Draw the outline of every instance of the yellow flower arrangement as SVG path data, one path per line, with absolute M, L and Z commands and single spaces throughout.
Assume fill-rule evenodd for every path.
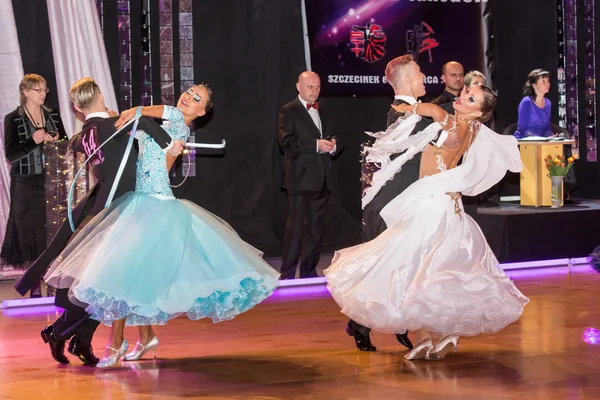
M 566 159 L 560 155 L 553 156 L 549 154 L 544 159 L 545 165 L 549 172 L 549 176 L 565 176 L 568 172 L 577 158 L 574 155 Z

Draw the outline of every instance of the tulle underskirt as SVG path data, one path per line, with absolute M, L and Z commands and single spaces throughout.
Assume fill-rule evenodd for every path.
M 185 314 L 191 319 L 210 318 L 216 322 L 228 320 L 250 309 L 268 297 L 277 287 L 279 273 L 262 260 L 262 253 L 241 239 L 227 223 L 204 209 L 188 201 L 149 195 L 130 193 L 120 198 L 93 219 L 74 239 L 54 262 L 44 278 L 48 283 L 59 288 L 70 288 L 69 297 L 73 303 L 84 306 L 93 318 L 107 324 L 125 317 L 127 325 L 165 324 L 170 319 Z

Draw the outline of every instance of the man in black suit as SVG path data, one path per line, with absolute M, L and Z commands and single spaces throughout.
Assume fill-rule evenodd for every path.
M 417 153 L 411 160 L 407 161 L 400 172 L 384 185 L 370 203 L 366 205 L 363 211 L 363 240 L 368 241 L 372 240 L 384 231 L 387 227 L 380 215 L 381 210 L 408 187 L 419 179 L 421 153 Z M 394 105 L 403 104 L 417 104 L 417 98 L 425 96 L 424 76 L 418 65 L 413 59 L 411 55 L 404 55 L 391 60 L 387 65 L 385 71 L 386 79 L 394 90 Z M 361 325 L 351 319 L 346 329 L 347 333 L 354 337 L 357 348 L 362 351 L 376 351 L 376 347 L 370 341 L 370 328 Z M 403 115 L 390 107 L 387 118 L 387 127 L 392 124 Z M 413 346 L 406 332 L 396 335 L 398 342 L 412 350 Z M 430 118 L 422 118 L 415 127 L 413 133 L 419 132 L 433 122 Z M 391 160 L 399 155 L 391 155 Z
M 126 129 L 100 149 L 90 160 L 93 174 L 97 182 L 73 210 L 72 215 L 76 231 L 72 232 L 68 221 L 64 222 L 47 248 L 16 283 L 15 288 L 20 294 L 25 295 L 31 286 L 41 278 L 49 266 L 65 247 L 71 238 L 81 230 L 90 219 L 104 208 L 126 149 L 129 137 Z M 41 333 L 43 340 L 49 344 L 53 358 L 61 364 L 68 364 L 69 360 L 64 353 L 66 340 L 71 339 L 67 350 L 88 365 L 94 365 L 98 362 L 91 345 L 92 337 L 100 322 L 91 319 L 84 309 L 70 302 L 68 296 L 68 289 L 60 289 L 56 291 L 55 305 L 64 309 L 63 314 L 51 325 L 44 328 Z M 71 87 L 70 96 L 77 110 L 83 113 L 86 119 L 82 131 L 72 138 L 69 145 L 75 152 L 84 152 L 88 157 L 116 131 L 114 124 L 117 118 L 109 116 L 104 103 L 104 97 L 95 82 L 90 78 L 83 78 Z M 144 117 L 139 120 L 138 128 L 142 129 L 172 156 L 177 157 L 183 148 L 182 141 L 174 141 L 171 145 L 171 138 L 158 124 Z M 129 155 L 114 196 L 115 199 L 124 194 L 135 189 L 137 155 L 134 150 Z
M 316 269 L 319 260 L 331 179 L 330 170 L 331 155 L 335 154 L 337 150 L 335 131 L 326 113 L 317 101 L 320 91 L 320 78 L 315 72 L 305 71 L 299 77 L 296 86 L 299 94 L 297 98 L 279 109 L 278 143 L 284 154 L 284 182 L 288 197 L 288 216 L 285 227 L 281 273 L 281 279 L 294 279 L 298 262 L 300 259 L 300 278 L 318 277 Z
M 459 63 L 455 61 L 449 61 L 442 68 L 442 80 L 445 84 L 445 88 L 441 95 L 430 102 L 439 105 L 449 103 L 453 103 L 460 94 L 464 86 L 464 67 Z

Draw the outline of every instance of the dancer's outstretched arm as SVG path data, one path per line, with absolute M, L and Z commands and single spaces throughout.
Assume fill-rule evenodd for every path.
M 156 105 L 154 106 L 145 106 L 132 108 L 128 110 L 122 112 L 119 118 L 115 123 L 115 127 L 118 129 L 120 128 L 130 120 L 135 117 L 136 113 L 139 107 L 141 110 L 141 116 L 147 116 L 153 118 L 162 118 L 164 113 L 164 105 Z
M 396 105 L 392 105 L 392 108 L 399 112 L 404 114 L 408 112 L 412 112 L 425 117 L 429 117 L 440 124 L 444 130 L 456 130 L 456 124 L 454 116 L 450 115 L 442 108 L 437 105 L 429 103 L 417 103 L 413 105 L 404 104 Z

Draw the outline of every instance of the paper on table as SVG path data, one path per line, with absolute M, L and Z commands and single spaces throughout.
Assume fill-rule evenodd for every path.
M 518 139 L 519 142 L 524 141 L 548 141 L 551 139 L 547 137 L 530 136 L 528 137 Z

